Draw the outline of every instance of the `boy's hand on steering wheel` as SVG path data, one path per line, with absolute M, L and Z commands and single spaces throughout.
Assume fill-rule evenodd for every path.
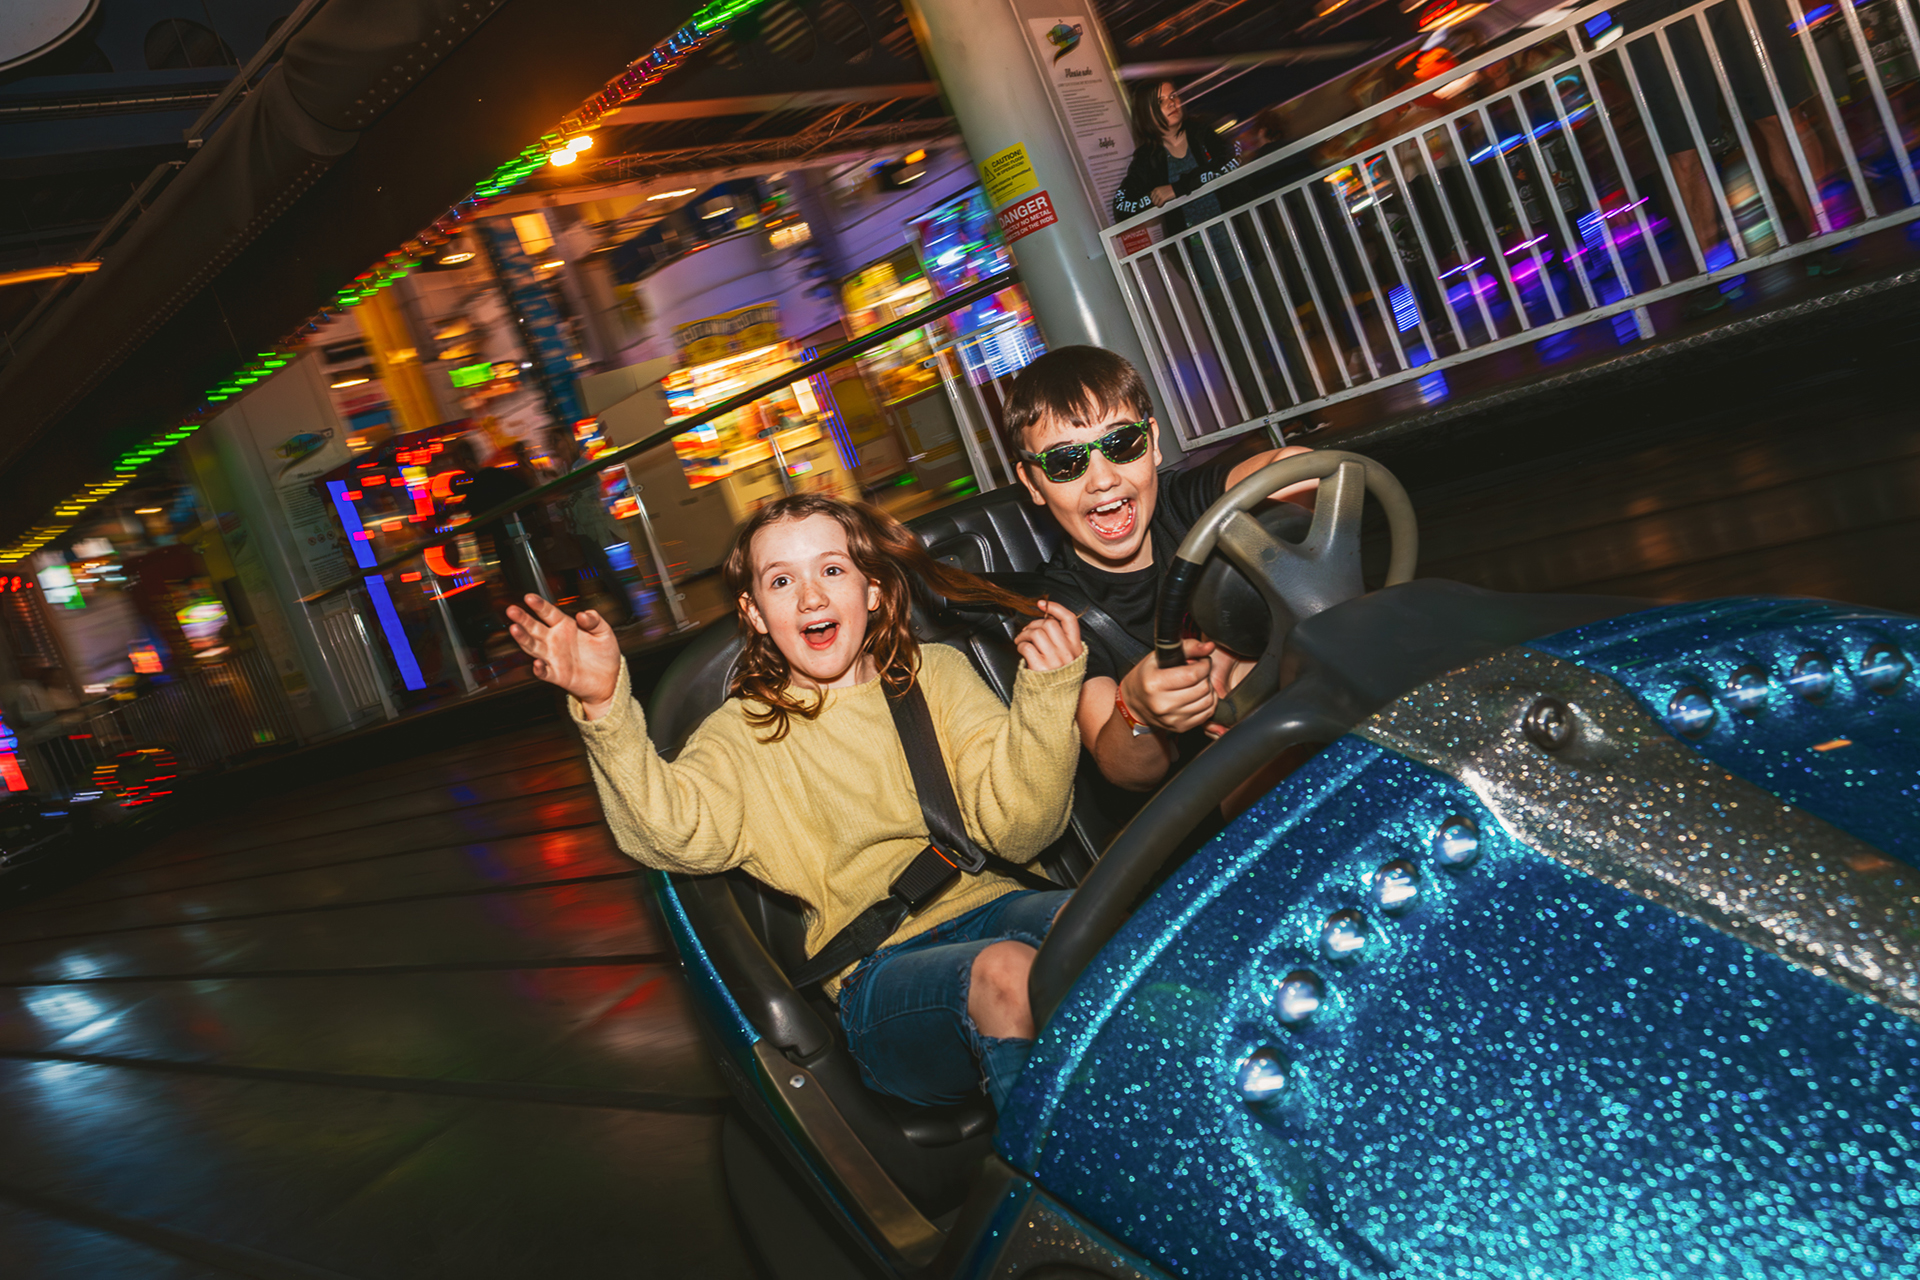
M 1121 680 L 1121 693 L 1134 716 L 1148 725 L 1174 733 L 1182 733 L 1203 725 L 1212 717 L 1217 701 L 1211 658 L 1217 647 L 1213 641 L 1187 638 L 1182 643 L 1187 662 L 1177 667 L 1162 668 L 1152 654 L 1134 666 Z
M 525 597 L 526 608 L 508 606 L 509 632 L 521 649 L 534 659 L 533 672 L 539 679 L 554 684 L 580 701 L 587 720 L 597 720 L 609 711 L 618 683 L 621 653 L 611 625 L 594 610 L 584 610 L 572 617 L 550 602 L 530 594 Z
M 1081 655 L 1082 647 L 1078 616 L 1071 610 L 1057 603 L 1044 599 L 1038 602 L 1043 616 L 1029 623 L 1015 638 L 1015 646 L 1031 671 L 1042 672 L 1055 670 L 1069 665 Z

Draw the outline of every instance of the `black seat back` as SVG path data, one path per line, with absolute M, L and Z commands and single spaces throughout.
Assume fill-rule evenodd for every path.
M 974 573 L 1036 572 L 1057 552 L 1065 536 L 1046 508 L 1034 503 L 1024 487 L 1016 484 L 978 494 L 914 520 L 912 526 L 934 558 Z

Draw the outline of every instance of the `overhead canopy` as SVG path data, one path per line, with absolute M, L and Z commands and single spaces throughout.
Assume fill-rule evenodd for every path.
M 0 70 L 26 62 L 51 50 L 80 31 L 97 8 L 98 0 L 13 0 L 0 8 Z
M 12 539 L 77 489 L 107 473 L 118 455 L 194 405 L 208 387 L 300 325 L 346 281 L 414 234 L 690 15 L 693 2 L 645 6 L 626 0 L 330 0 L 290 42 L 279 62 L 113 250 L 102 269 L 82 281 L 20 344 L 0 374 L 0 540 Z

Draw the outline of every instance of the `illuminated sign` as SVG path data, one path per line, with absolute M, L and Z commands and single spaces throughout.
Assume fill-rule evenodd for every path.
M 48 566 L 40 570 L 36 576 L 48 602 L 72 609 L 80 609 L 86 606 L 68 565 L 63 563 Z

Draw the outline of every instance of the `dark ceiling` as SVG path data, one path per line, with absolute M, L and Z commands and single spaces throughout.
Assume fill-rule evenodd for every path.
M 0 74 L 0 273 L 79 258 L 158 165 L 190 156 L 182 135 L 294 6 L 295 0 L 104 0 L 85 28 L 46 55 Z M 50 286 L 0 289 L 0 330 L 16 340 L 19 324 Z

